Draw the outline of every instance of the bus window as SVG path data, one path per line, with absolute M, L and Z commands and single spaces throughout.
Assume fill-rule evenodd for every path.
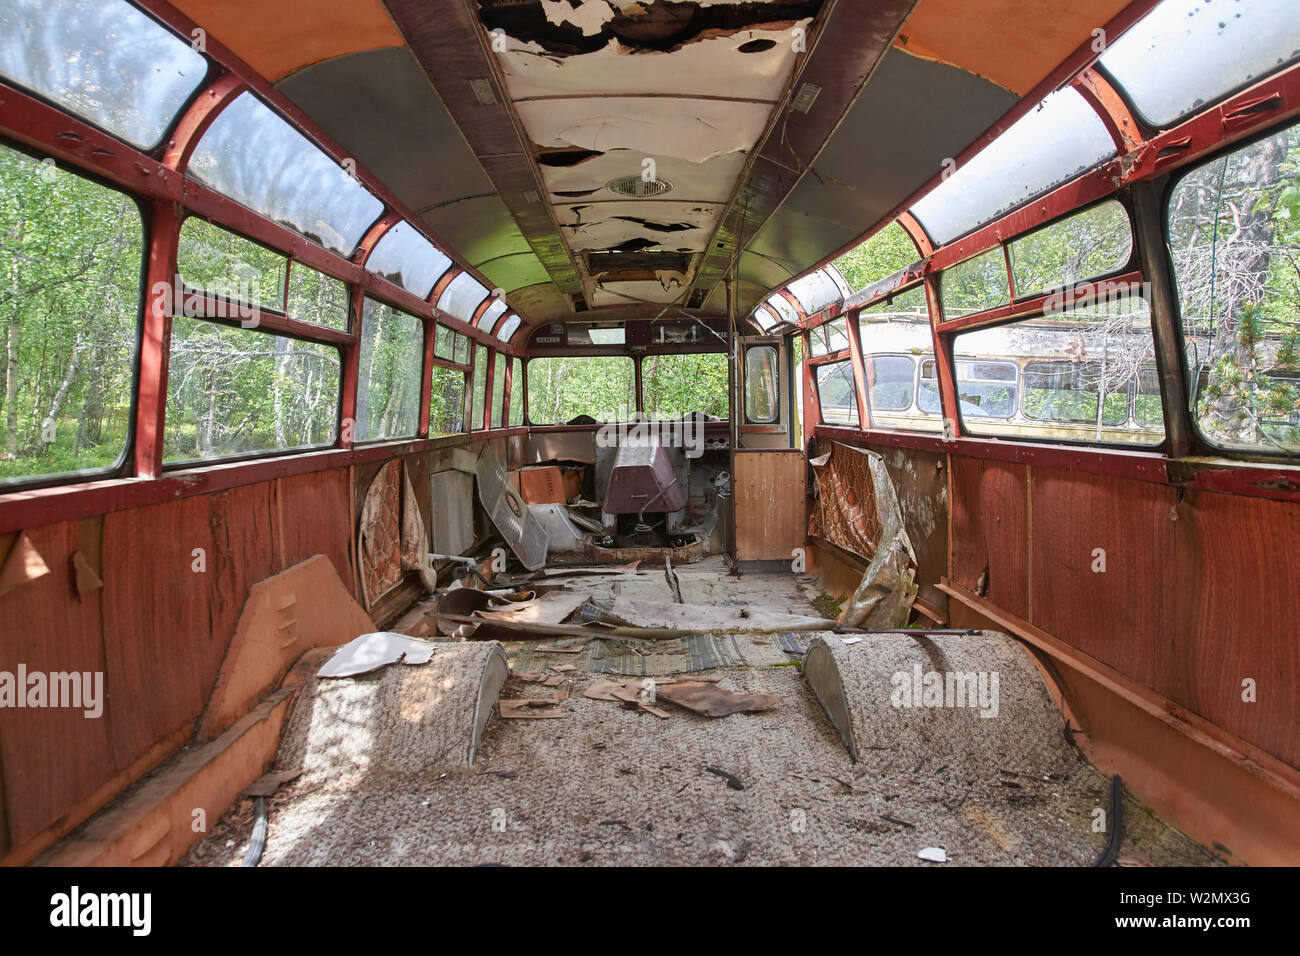
M 1295 231 L 1295 167 L 1300 160 L 1300 125 L 1295 125 L 1193 169 L 1174 185 L 1168 202 L 1168 234 L 1178 292 L 1179 309 L 1190 377 L 1188 393 L 1194 425 L 1204 442 L 1217 448 L 1271 455 L 1300 456 L 1300 429 L 1284 424 L 1300 412 L 1300 394 L 1291 383 L 1300 371 L 1300 335 L 1295 322 L 1300 300 L 1293 267 L 1300 249 L 1300 234 Z
M 823 422 L 830 424 L 842 424 L 858 427 L 859 421 L 855 386 L 851 359 L 823 364 L 815 367 L 815 379 Z
M 642 362 L 643 398 L 646 415 L 653 420 L 670 420 L 697 413 L 721 419 L 728 418 L 728 359 L 724 353 L 672 354 L 647 355 Z
M 537 357 L 528 362 L 527 375 L 529 419 L 532 424 L 564 424 L 584 415 L 598 422 L 628 421 L 635 411 L 635 373 L 632 358 L 622 356 L 575 356 L 571 357 Z
M 900 355 L 871 355 L 866 357 L 868 384 L 868 397 L 872 411 L 901 411 L 909 409 L 913 403 L 916 367 L 912 357 Z
M 944 270 L 940 275 L 941 306 L 943 318 L 948 320 L 979 312 L 1005 304 L 1010 300 L 1005 259 L 1002 247 L 998 246 L 982 254 Z
M 431 374 L 431 401 L 429 435 L 434 436 L 453 434 L 464 431 L 465 372 L 434 364 Z
M 364 307 L 361 336 L 356 433 L 357 442 L 384 440 L 415 436 L 419 423 L 419 405 L 423 358 L 423 324 L 420 319 L 367 297 Z
M 747 348 L 745 355 L 745 407 L 746 421 L 758 424 L 769 424 L 777 421 L 780 416 L 780 377 L 778 371 L 778 349 L 771 345 L 760 345 Z

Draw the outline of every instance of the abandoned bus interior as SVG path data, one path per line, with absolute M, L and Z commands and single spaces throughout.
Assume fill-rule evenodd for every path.
M 1300 864 L 1300 146 L 1300 4 L 1283 0 L 0 0 L 0 863 L 12 866 L 829 865 L 912 867 L 1254 867 Z

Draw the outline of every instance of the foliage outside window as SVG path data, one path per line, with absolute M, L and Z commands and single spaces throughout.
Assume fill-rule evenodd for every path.
M 423 359 L 423 323 L 417 318 L 367 297 L 362 322 L 355 440 L 359 442 L 383 440 L 415 436 L 419 423 L 419 406 Z
M 527 376 L 529 419 L 532 424 L 564 424 L 584 416 L 598 422 L 627 421 L 635 414 L 635 373 L 632 359 L 624 356 L 578 356 L 574 357 L 541 357 L 531 359 L 528 364 Z
M 492 398 L 491 427 L 498 428 L 504 424 L 503 418 L 504 414 L 505 394 L 506 358 L 503 354 L 498 352 L 495 356 L 495 363 Z
M 917 248 L 901 225 L 894 222 L 835 261 L 834 265 L 854 291 L 859 291 L 906 268 L 917 260 Z
M 349 294 L 347 284 L 296 261 L 290 264 L 289 280 L 288 313 L 292 318 L 345 332 L 349 327 Z
M 434 364 L 431 372 L 430 411 L 430 421 L 429 432 L 430 436 L 454 434 L 464 431 L 465 375 L 463 371 Z
M 23 478 L 112 469 L 124 456 L 132 415 L 133 381 L 140 311 L 144 229 L 138 205 L 128 196 L 0 145 L 0 260 L 5 274 L 0 292 L 0 475 L 0 485 Z
M 509 404 L 509 422 L 510 426 L 522 425 L 524 418 L 524 379 L 523 364 L 520 358 L 514 358 L 512 365 L 511 388 Z
M 728 358 L 722 353 L 669 354 L 647 355 L 642 362 L 643 402 L 646 415 L 652 420 L 670 420 L 697 413 L 724 420 L 728 415 Z
M 475 431 L 482 430 L 484 426 L 484 421 L 486 394 L 487 364 L 488 350 L 480 343 L 476 343 L 474 351 L 474 362 L 471 417 L 471 428 Z
M 187 287 L 249 305 L 281 312 L 284 307 L 284 283 L 287 265 L 286 257 L 238 235 L 191 215 L 184 222 L 180 231 L 178 247 L 178 272 Z
M 972 434 L 1120 444 L 1159 444 L 1165 437 L 1158 390 L 1152 394 L 1154 350 L 1149 310 L 1144 298 L 1132 297 L 1086 304 L 1052 314 L 956 335 L 953 346 L 958 376 L 959 410 L 966 429 Z
M 1195 168 L 1174 186 L 1168 203 L 1168 234 L 1177 285 L 1189 379 L 1188 394 L 1194 424 L 1205 441 L 1220 448 L 1273 455 L 1300 455 L 1300 394 L 1296 377 L 1300 372 L 1300 270 L 1300 125 L 1296 125 Z
M 1008 303 L 1010 298 L 1005 260 L 1002 247 L 998 246 L 984 253 L 944 270 L 940 275 L 940 293 L 943 318 L 948 320 L 976 313 Z
M 1131 224 L 1126 210 L 1118 201 L 1109 200 L 1015 240 L 1008 248 L 1017 299 L 1113 274 L 1128 263 L 1133 247 Z
M 752 423 L 769 424 L 777 421 L 780 414 L 780 383 L 778 349 L 770 344 L 749 347 L 745 354 L 745 394 L 746 420 Z
M 178 315 L 172 321 L 164 450 L 164 462 L 180 462 L 333 444 L 339 399 L 340 359 L 338 350 L 329 346 Z
M 858 426 L 859 420 L 856 398 L 856 390 L 851 360 L 847 359 L 838 362 L 823 364 L 814 367 L 815 381 L 821 413 L 822 421 L 828 424 Z

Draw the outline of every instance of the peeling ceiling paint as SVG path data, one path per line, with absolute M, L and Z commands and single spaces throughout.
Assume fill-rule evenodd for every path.
M 676 2 L 615 3 L 610 0 L 541 0 L 535 4 L 479 0 L 481 19 L 489 31 L 503 30 L 508 40 L 500 58 L 503 79 L 526 137 L 533 142 L 547 196 L 567 246 L 576 254 L 589 306 L 625 306 L 634 301 L 672 302 L 685 296 L 694 273 L 696 255 L 705 250 L 751 153 L 787 90 L 801 45 L 822 0 L 798 3 Z M 582 254 L 609 251 L 633 254 L 623 270 L 590 275 Z M 608 188 L 616 180 L 635 177 L 659 183 L 660 195 L 629 198 Z M 659 252 L 688 253 L 692 263 L 683 271 L 665 272 L 650 265 L 651 257 Z

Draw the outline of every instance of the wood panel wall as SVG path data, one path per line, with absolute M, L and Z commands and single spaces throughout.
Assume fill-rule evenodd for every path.
M 1300 639 L 1296 616 L 1300 605 L 1300 509 L 1290 503 L 1048 468 L 953 457 L 952 550 L 950 577 L 959 586 L 976 591 L 982 574 L 988 600 L 1295 767 L 1300 767 Z M 1242 700 L 1244 679 L 1256 681 L 1256 702 Z
M 251 585 L 316 553 L 327 555 L 350 593 L 356 594 L 349 497 L 352 492 L 350 469 L 344 468 L 264 481 L 223 491 L 31 529 L 26 532 L 51 572 L 0 597 L 0 670 L 85 671 L 104 673 L 106 704 L 98 720 L 69 709 L 5 709 L 0 727 L 0 858 L 60 822 L 93 797 L 100 804 L 168 751 L 159 742 L 185 740 L 208 699 Z M 103 580 L 103 588 L 78 596 L 72 571 L 72 555 L 79 549 Z M 206 571 L 194 571 L 195 548 L 204 550 Z M 14 535 L 0 536 L 0 559 L 9 551 Z M 426 462 L 418 461 L 415 469 L 427 474 Z

